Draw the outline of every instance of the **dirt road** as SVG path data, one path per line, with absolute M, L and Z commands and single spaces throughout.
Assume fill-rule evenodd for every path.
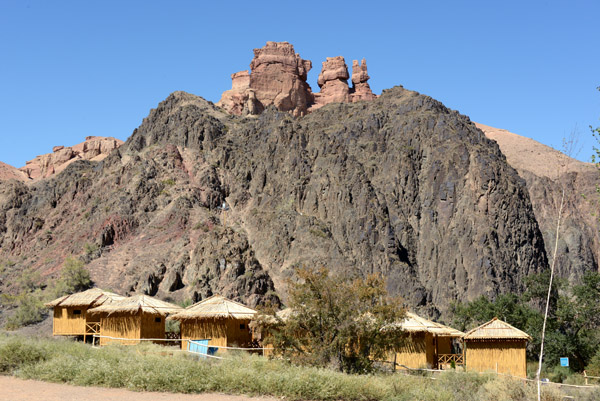
M 232 401 L 276 401 L 277 398 L 236 396 L 220 394 L 201 394 L 197 395 L 150 392 L 137 392 L 121 389 L 90 387 L 82 387 L 28 380 L 24 380 L 9 376 L 0 376 L 0 401 L 118 401 Z

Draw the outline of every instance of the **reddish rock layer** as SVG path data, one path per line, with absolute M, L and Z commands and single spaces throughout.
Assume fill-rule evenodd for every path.
M 103 159 L 113 150 L 123 144 L 123 141 L 110 137 L 104 137 L 88 136 L 85 141 L 72 147 L 58 146 L 53 147 L 53 153 L 41 155 L 30 161 L 27 161 L 25 166 L 19 169 L 29 179 L 44 178 L 61 171 L 74 161 L 84 159 L 98 161 Z

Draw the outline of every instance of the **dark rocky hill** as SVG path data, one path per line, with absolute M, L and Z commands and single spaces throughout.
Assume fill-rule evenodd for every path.
M 52 278 L 68 254 L 82 256 L 98 285 L 120 292 L 140 292 L 176 299 L 199 299 L 218 292 L 254 305 L 279 294 L 285 301 L 285 282 L 298 266 L 323 266 L 353 276 L 379 271 L 387 277 L 390 291 L 403 295 L 409 304 L 432 314 L 447 311 L 450 302 L 523 289 L 523 277 L 547 268 L 546 251 L 524 181 L 507 163 L 497 144 L 489 139 L 467 118 L 428 97 L 396 86 L 370 102 L 329 104 L 301 119 L 270 108 L 257 117 L 232 116 L 199 97 L 181 92 L 174 93 L 152 111 L 126 143 L 100 162 L 77 161 L 55 176 L 28 185 L 13 180 L 0 183 L 0 259 L 10 262 L 3 274 L 3 292 L 10 288 L 11 278 L 24 268 L 33 268 Z

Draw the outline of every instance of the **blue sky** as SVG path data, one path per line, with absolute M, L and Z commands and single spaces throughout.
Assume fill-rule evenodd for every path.
M 397 1 L 391 2 L 273 1 L 260 2 L 142 1 L 0 1 L 0 160 L 18 167 L 37 155 L 50 152 L 53 145 L 75 145 L 89 135 L 112 136 L 125 140 L 156 105 L 174 91 L 183 90 L 216 102 L 231 83 L 229 74 L 249 68 L 253 48 L 262 47 L 266 41 L 289 41 L 303 58 L 314 62 L 308 78 L 314 92 L 319 90 L 316 81 L 325 57 L 343 55 L 349 65 L 353 59 L 367 58 L 373 92 L 399 85 L 431 96 L 477 121 L 526 136 L 558 148 L 563 137 L 578 128 L 583 149 L 577 158 L 587 161 L 595 144 L 587 126 L 600 124 L 600 54 L 600 28 L 598 23 L 600 1 Z

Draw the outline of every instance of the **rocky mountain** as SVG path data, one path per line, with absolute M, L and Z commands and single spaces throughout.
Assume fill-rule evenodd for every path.
M 194 95 L 176 91 L 152 111 L 128 140 L 102 161 L 78 160 L 69 164 L 61 173 L 29 184 L 9 180 L 0 184 L 0 258 L 8 262 L 2 292 L 10 289 L 11 278 L 27 267 L 51 277 L 57 273 L 67 254 L 82 256 L 98 285 L 121 293 L 142 292 L 170 299 L 201 298 L 218 293 L 255 305 L 268 299 L 277 302 L 277 293 L 285 302 L 286 284 L 298 266 L 324 266 L 351 276 L 379 272 L 387 276 L 390 292 L 403 295 L 408 304 L 433 314 L 446 312 L 450 302 L 523 289 L 523 277 L 548 267 L 544 243 L 524 181 L 508 163 L 495 142 L 489 139 L 467 118 L 426 96 L 396 86 L 368 102 L 330 103 L 299 119 L 270 105 L 258 116 L 235 116 Z
M 564 187 L 565 191 L 565 200 L 559 237 L 556 268 L 558 275 L 573 282 L 577 281 L 586 271 L 599 271 L 598 261 L 600 256 L 600 205 L 597 189 L 600 184 L 600 173 L 593 164 L 578 161 L 556 150 L 532 140 L 507 131 L 480 124 L 476 124 L 489 138 L 497 142 L 507 159 L 508 163 L 516 169 L 521 177 L 525 179 L 535 215 L 542 232 L 546 246 L 547 255 L 552 258 L 556 236 L 557 219 Z

